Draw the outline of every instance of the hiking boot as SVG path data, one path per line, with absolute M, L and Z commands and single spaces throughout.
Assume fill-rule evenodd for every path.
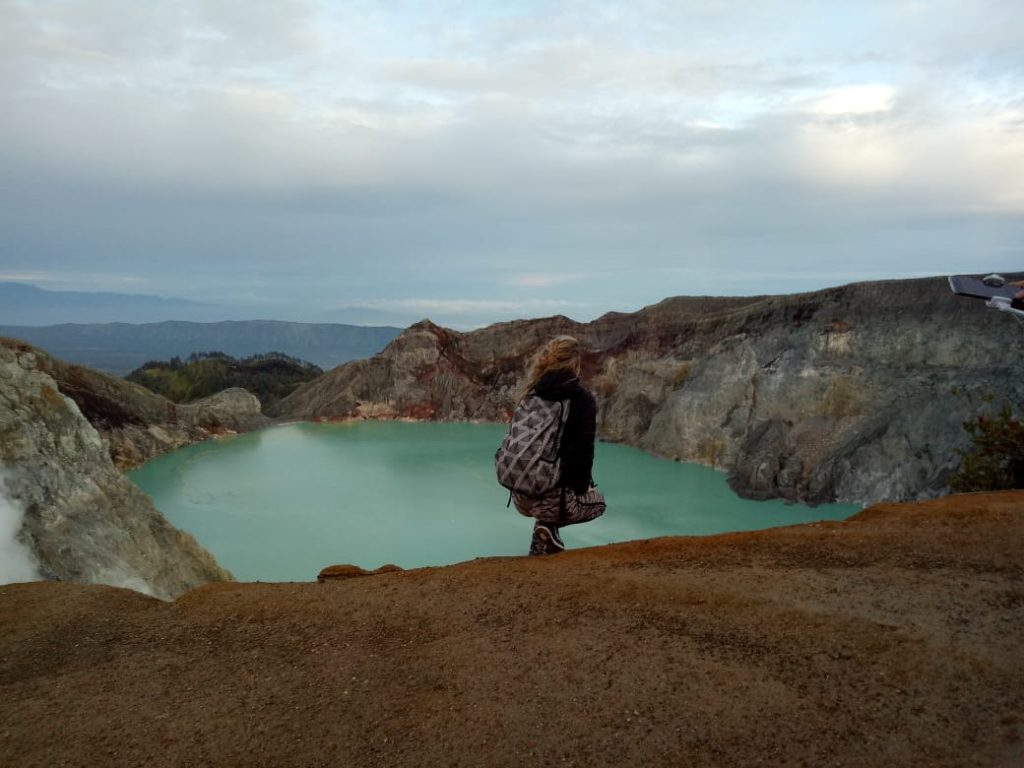
M 534 529 L 529 554 L 532 555 L 542 555 L 555 554 L 564 550 L 565 547 L 559 535 L 556 527 L 548 524 L 536 523 Z

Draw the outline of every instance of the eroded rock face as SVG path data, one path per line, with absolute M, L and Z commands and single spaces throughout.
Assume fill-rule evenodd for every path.
M 190 404 L 179 405 L 134 383 L 87 368 L 53 358 L 41 351 L 13 340 L 0 339 L 0 346 L 32 351 L 30 366 L 52 378 L 62 393 L 74 400 L 82 414 L 99 432 L 115 464 L 122 469 L 132 469 L 159 454 L 215 436 L 247 431 L 268 425 L 270 421 L 262 413 L 258 398 L 244 389 L 229 389 Z
M 457 333 L 425 321 L 413 326 L 373 359 L 341 365 L 277 404 L 274 414 L 297 419 L 380 417 L 502 421 L 509 415 L 533 352 L 550 337 L 565 332 L 576 336 L 588 347 L 583 376 L 599 401 L 599 433 L 604 439 L 636 445 L 661 456 L 706 464 L 728 471 L 736 492 L 756 498 L 779 497 L 813 503 L 924 499 L 942 493 L 968 439 L 961 426 L 988 395 L 997 402 L 1024 403 L 1024 338 L 1017 323 L 977 301 L 953 296 L 943 278 L 858 284 L 795 296 L 735 298 L 673 298 L 632 314 L 610 314 L 584 325 L 562 317 L 499 324 L 469 333 Z
M 141 491 L 125 478 L 112 461 L 108 447 L 124 440 L 115 433 L 105 440 L 85 416 L 79 402 L 64 393 L 53 372 L 61 371 L 68 382 L 68 370 L 31 347 L 8 341 L 0 344 L 0 463 L 4 496 L 25 510 L 19 539 L 33 552 L 42 577 L 127 587 L 168 599 L 205 582 L 232 578 L 191 536 L 172 527 Z M 78 368 L 72 390 L 102 425 L 121 424 L 110 429 L 135 430 L 140 434 L 147 430 L 140 408 L 154 406 L 147 398 L 124 399 L 116 380 Z M 179 438 L 168 433 L 168 443 Z

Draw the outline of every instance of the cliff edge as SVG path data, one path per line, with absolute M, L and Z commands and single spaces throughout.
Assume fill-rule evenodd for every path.
M 703 538 L 666 538 L 569 552 L 546 558 L 485 559 L 442 568 L 395 571 L 319 584 L 210 584 L 169 603 L 108 587 L 47 583 L 0 586 L 0 750 L 6 766 L 381 766 L 835 766 L 1020 766 L 1024 752 L 1024 491 L 870 508 L 850 520 Z

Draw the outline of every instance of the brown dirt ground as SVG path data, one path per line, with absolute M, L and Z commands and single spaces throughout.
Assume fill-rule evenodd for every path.
M 169 604 L 115 588 L 52 583 L 0 586 L 0 763 L 4 766 L 606 766 L 1024 766 L 1024 492 L 954 497 L 924 504 L 877 506 L 848 521 L 702 538 L 669 538 L 569 552 L 549 558 L 503 558 L 322 583 L 208 585 Z

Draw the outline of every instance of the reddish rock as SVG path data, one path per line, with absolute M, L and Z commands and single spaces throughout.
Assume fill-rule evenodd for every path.
M 377 575 L 390 572 L 401 571 L 400 567 L 393 564 L 387 564 L 373 570 L 367 570 L 351 564 L 339 564 L 326 567 L 320 571 L 317 577 L 317 581 L 321 583 L 332 581 L 342 580 L 359 577 Z

